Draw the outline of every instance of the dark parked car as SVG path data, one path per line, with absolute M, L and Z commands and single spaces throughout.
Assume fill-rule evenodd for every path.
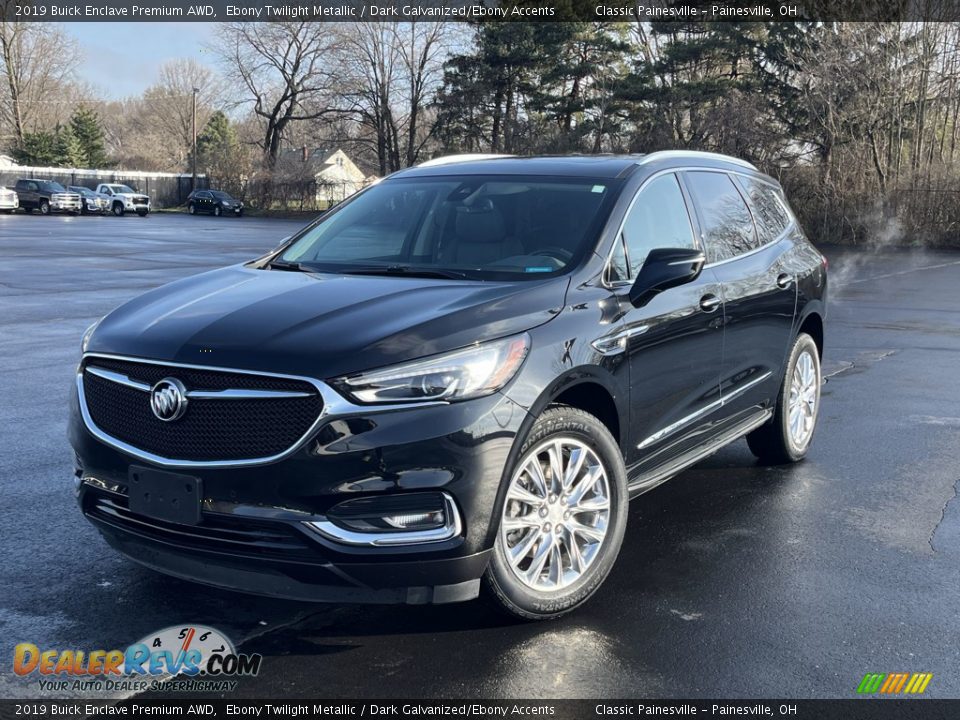
M 81 196 L 81 214 L 101 214 L 107 210 L 110 206 L 110 197 L 95 192 L 89 188 L 81 186 L 70 186 L 68 190 L 75 192 Z
M 226 192 L 215 190 L 195 190 L 189 195 L 187 200 L 188 210 L 190 214 L 204 213 L 219 216 L 225 214 L 237 216 L 241 216 L 243 211 L 243 203 L 235 199 Z
M 645 156 L 490 159 L 406 169 L 359 193 L 263 258 L 174 282 L 125 304 L 91 327 L 84 336 L 70 422 L 80 508 L 114 548 L 152 569 L 213 585 L 281 597 L 334 601 L 441 603 L 471 599 L 481 593 L 514 615 L 531 619 L 557 616 L 583 603 L 605 579 L 620 549 L 630 500 L 740 437 L 767 462 L 793 462 L 807 454 L 819 413 L 827 262 L 804 237 L 776 181 L 732 157 L 667 151 Z
M 14 188 L 18 196 L 19 205 L 29 213 L 38 210 L 41 214 L 46 215 L 52 212 L 66 212 L 74 215 L 81 211 L 81 202 L 80 197 L 77 193 L 68 191 L 60 183 L 48 180 L 27 178 L 17 180 Z

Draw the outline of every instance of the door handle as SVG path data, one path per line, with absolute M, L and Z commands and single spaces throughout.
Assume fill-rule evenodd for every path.
M 717 310 L 721 303 L 720 298 L 712 294 L 705 294 L 700 300 L 699 306 L 703 312 L 711 313 Z
M 777 286 L 782 289 L 786 289 L 791 285 L 793 278 L 789 274 L 783 273 L 777 276 L 776 282 Z

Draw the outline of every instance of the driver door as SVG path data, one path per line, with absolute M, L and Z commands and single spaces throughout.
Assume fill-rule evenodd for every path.
M 630 377 L 630 420 L 631 436 L 625 454 L 632 478 L 651 467 L 660 465 L 689 448 L 691 440 L 708 426 L 719 404 L 719 397 L 723 335 L 723 311 L 720 284 L 711 269 L 705 268 L 695 280 L 660 292 L 638 308 L 626 303 L 628 310 L 623 318 Z M 624 219 L 619 249 L 615 250 L 613 267 L 618 276 L 631 283 L 651 250 L 658 248 L 699 248 L 686 197 L 676 175 L 668 173 L 653 178 L 640 189 Z

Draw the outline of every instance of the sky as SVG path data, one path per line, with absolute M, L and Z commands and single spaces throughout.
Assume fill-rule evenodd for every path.
M 192 57 L 201 62 L 212 65 L 209 51 L 204 46 L 212 37 L 217 25 L 205 23 L 171 23 L 161 22 L 139 23 L 83 23 L 63 23 L 64 30 L 77 40 L 83 55 L 78 71 L 81 78 L 94 85 L 106 99 L 117 99 L 139 94 L 156 80 L 158 68 L 167 60 L 180 57 Z

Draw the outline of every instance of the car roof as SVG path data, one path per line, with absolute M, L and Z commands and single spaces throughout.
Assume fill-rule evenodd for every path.
M 481 159 L 473 159 L 414 167 L 394 173 L 391 177 L 425 177 L 458 175 L 516 175 L 605 178 L 615 178 L 636 165 L 636 157 L 607 155 L 583 156 L 492 157 Z
M 668 150 L 647 154 L 601 155 L 534 156 L 530 157 L 494 156 L 479 159 L 465 156 L 463 160 L 455 157 L 448 162 L 434 162 L 406 169 L 393 174 L 391 178 L 456 176 L 469 175 L 517 175 L 604 178 L 617 178 L 624 177 L 644 166 L 654 169 L 673 167 L 703 166 L 724 169 L 759 172 L 752 164 L 734 157 L 714 153 L 678 150 Z

